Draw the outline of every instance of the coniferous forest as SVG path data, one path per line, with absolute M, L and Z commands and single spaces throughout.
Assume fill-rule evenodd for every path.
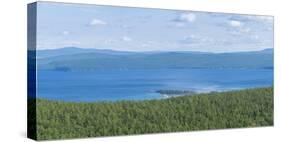
M 33 106 L 36 102 L 36 119 L 32 116 L 28 116 L 30 123 L 35 120 L 37 125 L 33 129 L 37 134 L 36 139 L 40 140 L 85 137 L 108 136 L 134 134 L 158 133 L 167 132 L 189 131 L 194 130 L 203 130 L 229 128 L 254 127 L 261 126 L 273 126 L 273 87 L 266 88 L 248 89 L 239 91 L 217 92 L 193 95 L 189 95 L 158 100 L 130 101 L 104 102 L 97 102 L 85 103 L 53 101 L 41 99 L 33 100 L 29 100 L 28 105 Z

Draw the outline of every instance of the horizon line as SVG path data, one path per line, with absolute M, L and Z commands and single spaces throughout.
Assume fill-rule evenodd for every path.
M 228 53 L 245 52 L 250 52 L 261 51 L 269 49 L 274 49 L 274 47 L 265 48 L 260 50 L 247 50 L 233 51 L 219 52 L 207 51 L 191 50 L 159 50 L 143 51 L 138 51 L 122 50 L 118 50 L 106 48 L 105 49 L 93 48 L 86 48 L 74 46 L 68 46 L 64 47 L 54 48 L 38 49 L 34 49 L 37 51 L 52 50 L 58 50 L 62 49 L 73 48 L 85 50 L 89 50 L 93 49 L 98 50 L 107 50 L 119 52 L 130 52 L 134 53 L 151 52 L 193 52 L 210 53 Z M 27 49 L 30 50 L 35 50 L 33 49 Z

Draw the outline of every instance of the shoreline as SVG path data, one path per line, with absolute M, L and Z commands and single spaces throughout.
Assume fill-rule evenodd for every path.
M 208 91 L 200 92 L 202 91 L 190 91 L 190 93 L 188 94 L 165 94 L 157 93 L 162 96 L 160 97 L 162 98 L 146 99 L 136 99 L 126 100 L 128 99 L 120 100 L 110 100 L 92 101 L 76 101 L 62 100 L 58 100 L 46 98 L 27 98 L 30 100 L 44 100 L 54 102 L 56 102 L 61 103 L 59 102 L 68 103 L 85 103 L 89 104 L 94 103 L 111 103 L 128 102 L 138 102 L 153 101 L 164 100 L 172 98 L 184 97 L 193 96 L 197 96 L 213 94 L 217 94 L 233 92 L 242 91 L 259 89 L 274 88 L 274 86 L 265 86 L 263 87 L 262 87 L 244 88 L 240 89 L 224 90 Z M 158 93 L 155 91 L 154 91 L 154 92 Z
M 163 99 L 177 97 L 186 96 L 199 95 L 213 93 L 225 93 L 235 91 L 239 91 L 255 89 L 266 88 L 273 87 L 273 85 L 269 86 L 257 87 L 241 88 L 237 88 L 223 89 L 207 90 L 204 91 L 204 90 L 158 90 L 154 92 L 161 94 L 159 95 L 163 96 Z M 173 92 L 177 92 L 175 93 L 170 93 L 170 91 Z M 165 91 L 169 92 L 167 93 L 165 93 Z M 188 93 L 185 93 L 186 92 Z

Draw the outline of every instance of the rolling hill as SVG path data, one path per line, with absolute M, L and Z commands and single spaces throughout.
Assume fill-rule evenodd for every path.
M 244 52 L 222 53 L 194 52 L 179 51 L 173 52 L 128 52 L 109 50 L 89 49 L 85 49 L 73 47 L 69 47 L 67 48 L 54 49 L 46 50 L 38 50 L 36 55 L 37 61 L 38 69 L 47 70 L 58 70 L 62 68 L 68 70 L 81 70 L 86 71 L 91 70 L 120 69 L 167 69 L 171 68 L 175 69 L 184 68 L 262 68 L 273 69 L 273 49 L 267 49 L 259 51 Z

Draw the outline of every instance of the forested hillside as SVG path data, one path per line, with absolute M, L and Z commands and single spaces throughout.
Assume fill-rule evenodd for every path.
M 211 93 L 189 96 L 184 96 L 159 100 L 133 101 L 107 102 L 82 103 L 50 101 L 41 99 L 37 100 L 37 139 L 42 140 L 50 139 L 71 138 L 120 135 L 131 134 L 139 134 L 182 131 L 203 130 L 214 129 L 247 127 L 266 126 L 273 126 L 273 88 L 272 88 L 249 89 L 238 91 L 234 91 L 218 93 L 215 92 Z M 35 104 L 35 100 L 29 100 L 29 105 Z

